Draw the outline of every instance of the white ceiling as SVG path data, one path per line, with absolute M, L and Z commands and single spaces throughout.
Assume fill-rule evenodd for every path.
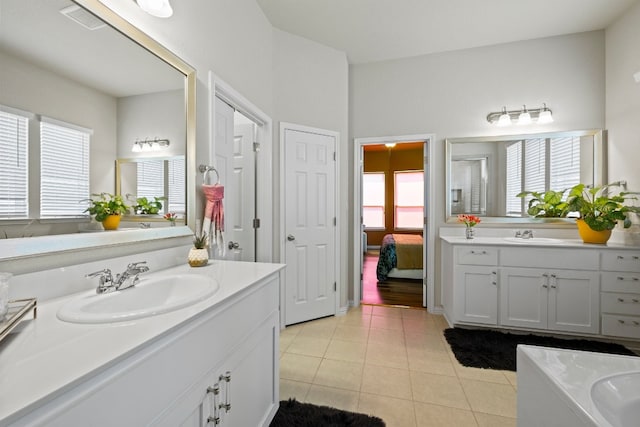
M 538 38 L 604 29 L 639 0 L 256 0 L 274 27 L 295 34 L 345 52 L 350 63 L 364 63 Z

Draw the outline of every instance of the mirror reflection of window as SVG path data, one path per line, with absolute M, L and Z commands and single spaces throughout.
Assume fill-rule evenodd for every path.
M 399 171 L 394 174 L 395 216 L 395 229 L 422 229 L 424 221 L 423 207 L 424 205 L 424 171 Z
M 385 172 L 376 172 L 374 173 L 364 173 L 362 186 L 363 188 L 362 198 L 363 202 L 363 223 L 366 229 L 385 229 Z
M 457 189 L 451 191 L 451 210 L 452 214 L 460 214 L 462 213 L 480 215 L 486 215 L 487 209 L 488 163 L 487 157 L 482 157 L 478 158 L 470 158 L 456 159 L 452 160 L 452 180 L 451 185 Z
M 548 138 L 534 138 L 512 142 L 506 145 L 506 149 L 507 191 L 506 204 L 507 214 L 513 216 L 526 216 L 526 210 L 531 197 L 523 199 L 517 198 L 517 194 L 523 191 L 533 191 L 542 193 L 549 190 L 559 191 L 571 188 L 581 182 L 581 160 L 580 137 L 576 136 Z M 524 174 L 522 167 L 524 163 Z
M 9 109 L 0 105 L 0 184 L 0 218 L 28 218 L 28 166 L 27 161 L 28 139 L 28 116 L 15 112 L 9 112 Z

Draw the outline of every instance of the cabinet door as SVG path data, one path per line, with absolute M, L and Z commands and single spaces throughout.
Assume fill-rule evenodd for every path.
M 545 329 L 547 325 L 548 274 L 543 269 L 509 268 L 502 268 L 500 274 L 500 324 L 506 326 L 512 326 L 536 329 Z
M 570 270 L 549 272 L 549 295 L 548 328 L 554 330 L 587 333 L 599 333 L 599 276 L 597 272 L 587 272 Z
M 454 275 L 455 277 L 454 301 L 456 321 L 493 325 L 497 324 L 497 267 L 457 265 Z

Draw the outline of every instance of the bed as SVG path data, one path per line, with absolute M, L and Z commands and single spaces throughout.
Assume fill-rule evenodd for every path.
M 378 282 L 386 281 L 389 277 L 411 279 L 422 279 L 423 275 L 423 239 L 421 235 L 405 234 L 388 234 L 383 237 L 376 272 Z

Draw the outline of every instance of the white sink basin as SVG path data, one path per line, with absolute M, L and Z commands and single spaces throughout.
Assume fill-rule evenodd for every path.
M 502 239 L 510 243 L 528 244 L 561 244 L 565 241 L 561 239 L 549 238 L 543 238 L 537 237 L 526 239 L 519 238 L 513 237 L 506 237 Z
M 602 416 L 607 421 L 614 427 L 637 427 L 640 422 L 640 372 L 631 372 L 611 376 L 601 379 L 594 383 L 591 389 L 591 398 L 595 406 Z
M 211 296 L 219 289 L 219 284 L 208 276 L 193 274 L 174 274 L 165 276 L 152 278 L 141 277 L 139 282 L 135 287 L 104 294 L 95 294 L 75 299 L 62 306 L 56 315 L 60 320 L 76 323 L 105 323 L 118 322 L 147 317 L 172 311 L 188 306 Z

